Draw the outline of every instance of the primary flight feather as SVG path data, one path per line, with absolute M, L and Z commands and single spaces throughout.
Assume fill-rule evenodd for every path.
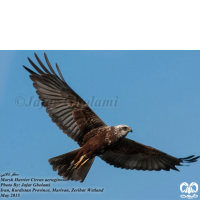
M 189 163 L 196 162 L 200 156 L 195 157 L 194 155 L 184 158 L 176 158 L 154 148 L 149 146 L 144 145 L 124 137 L 133 130 L 127 125 L 107 126 L 92 110 L 81 97 L 74 92 L 65 81 L 57 63 L 56 66 L 59 76 L 56 73 L 52 67 L 45 53 L 44 56 L 49 69 L 47 69 L 36 54 L 34 55 L 41 68 L 39 68 L 29 57 L 28 59 L 30 63 L 38 73 L 35 72 L 24 66 L 25 69 L 31 74 L 30 77 L 42 103 L 54 123 L 66 134 L 75 141 L 77 142 L 80 148 L 62 155 L 49 159 L 54 171 L 58 170 L 58 174 L 64 178 L 70 180 L 80 181 L 83 182 L 93 163 L 96 156 L 98 156 L 103 160 L 113 166 L 126 169 L 149 170 L 149 171 L 153 170 L 160 171 L 161 169 L 169 171 L 170 169 L 177 170 L 176 165 L 181 165 L 181 163 Z

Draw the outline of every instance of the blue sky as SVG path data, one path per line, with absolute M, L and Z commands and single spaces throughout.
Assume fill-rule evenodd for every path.
M 95 106 L 91 107 L 106 124 L 110 125 L 127 124 L 133 129 L 133 133 L 129 133 L 127 137 L 165 152 L 176 157 L 183 157 L 200 154 L 200 148 L 199 144 L 200 138 L 200 51 L 45 51 L 52 65 L 58 64 L 67 83 L 85 100 L 91 100 L 94 96 L 95 100 L 117 100 L 116 106 Z M 44 61 L 44 51 L 0 51 L 0 65 L 1 69 L 0 88 L 0 118 L 1 122 L 0 137 L 0 161 L 1 165 L 0 174 L 7 172 L 15 172 L 20 174 L 20 178 L 61 178 L 52 169 L 48 162 L 49 158 L 68 152 L 78 147 L 76 143 L 60 131 L 48 116 L 44 108 L 39 107 L 38 98 L 27 73 L 21 65 L 31 68 L 26 56 L 35 61 L 34 52 Z M 180 172 L 172 171 L 168 172 L 164 171 L 154 172 L 118 169 L 103 162 L 100 158 L 96 158 L 94 163 L 84 183 L 75 182 L 51 183 L 51 187 L 74 188 L 104 188 L 104 193 L 67 194 L 69 193 L 31 193 L 27 194 L 21 193 L 20 199 L 137 199 L 180 199 L 181 193 L 179 187 L 182 182 L 195 182 L 200 184 L 199 168 L 200 162 L 194 163 L 187 167 L 178 167 Z M 30 99 L 34 100 L 29 107 L 22 104 L 29 104 Z

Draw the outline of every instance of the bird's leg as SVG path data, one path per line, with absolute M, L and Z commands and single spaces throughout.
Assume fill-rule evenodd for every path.
M 81 156 L 81 157 L 78 162 L 74 164 L 74 168 L 76 169 L 79 165 L 86 155 L 85 155 Z
M 82 166 L 90 159 L 88 158 L 82 163 L 81 164 L 78 168 L 79 170 L 81 167 Z

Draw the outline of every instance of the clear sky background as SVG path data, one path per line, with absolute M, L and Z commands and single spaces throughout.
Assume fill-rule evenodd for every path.
M 142 143 L 156 148 L 176 157 L 184 157 L 195 154 L 200 155 L 200 75 L 200 51 L 45 51 L 53 67 L 57 62 L 66 81 L 84 100 L 91 100 L 94 96 L 95 100 L 109 99 L 117 102 L 116 107 L 95 106 L 91 107 L 104 122 L 109 125 L 127 124 L 133 129 L 133 133 L 129 133 L 127 137 Z M 0 118 L 1 122 L 0 137 L 0 174 L 7 172 L 15 172 L 20 174 L 20 178 L 61 178 L 52 169 L 48 162 L 49 158 L 65 153 L 77 148 L 77 144 L 61 131 L 51 120 L 44 109 L 38 103 L 38 98 L 32 83 L 22 65 L 32 68 L 28 61 L 27 56 L 36 62 L 33 51 L 0 51 Z M 117 199 L 180 199 L 180 183 L 185 182 L 195 182 L 200 184 L 200 162 L 193 163 L 188 167 L 178 167 L 181 172 L 173 171 L 168 172 L 164 171 L 155 172 L 118 169 L 105 163 L 100 158 L 96 158 L 92 167 L 83 183 L 75 182 L 54 183 L 51 187 L 74 188 L 105 188 L 103 193 L 70 194 L 66 193 L 37 193 L 21 194 L 20 199 Z M 35 51 L 44 63 L 43 51 Z M 33 101 L 29 107 L 22 104 L 28 104 L 32 97 Z

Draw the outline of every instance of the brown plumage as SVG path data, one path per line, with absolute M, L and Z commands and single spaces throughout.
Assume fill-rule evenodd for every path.
M 196 162 L 199 157 L 191 156 L 184 158 L 176 158 L 149 146 L 146 146 L 124 137 L 132 130 L 127 125 L 120 125 L 111 127 L 106 125 L 89 107 L 84 100 L 71 89 L 65 81 L 57 64 L 56 65 L 59 77 L 53 69 L 45 53 L 44 55 L 49 69 L 49 71 L 44 65 L 36 54 L 35 55 L 36 59 L 41 67 L 41 70 L 29 57 L 28 60 L 38 73 L 38 74 L 24 66 L 25 69 L 31 74 L 30 77 L 42 103 L 52 120 L 62 131 L 79 144 L 80 148 L 62 155 L 49 159 L 54 171 L 58 170 L 58 174 L 69 180 L 74 180 L 83 182 L 96 156 L 98 156 L 106 162 L 116 167 L 128 169 L 147 170 L 154 170 L 158 171 L 162 169 L 168 171 L 171 169 L 178 170 L 175 166 L 185 162 L 187 163 Z

